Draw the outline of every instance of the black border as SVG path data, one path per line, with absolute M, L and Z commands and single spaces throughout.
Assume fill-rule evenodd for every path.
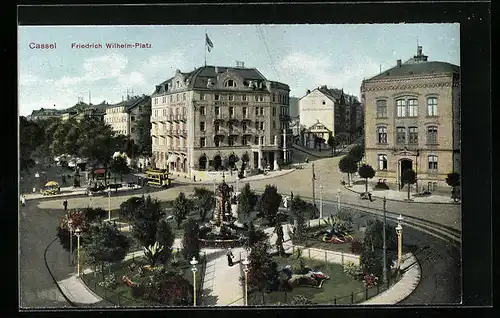
M 385 3 L 319 4 L 280 4 L 234 5 L 224 4 L 212 5 L 204 4 L 157 6 L 47 6 L 17 7 L 18 25 L 102 25 L 117 24 L 128 25 L 151 24 L 212 24 L 295 23 L 432 23 L 459 22 L 461 26 L 462 129 L 462 167 L 463 187 L 463 285 L 463 305 L 468 306 L 492 305 L 492 257 L 491 233 L 492 229 L 491 170 L 491 101 L 490 97 L 491 55 L 490 41 L 491 35 L 491 4 L 487 2 L 433 3 Z M 275 308 L 269 309 L 255 309 L 251 312 L 281 315 L 310 314 L 316 315 L 346 314 L 350 315 L 380 314 L 386 316 L 393 314 L 401 315 L 401 308 L 392 308 L 381 311 L 363 307 L 347 308 L 292 310 Z M 17 183 L 17 169 L 3 169 L 2 176 L 2 197 L 11 199 L 4 212 L 17 210 Z M 438 308 L 406 307 L 405 315 L 456 314 L 460 312 L 472 313 L 461 306 L 453 309 Z M 5 123 L 12 124 L 11 131 L 17 131 L 17 113 L 15 108 L 4 107 L 4 111 L 13 111 L 13 116 L 5 116 Z M 220 309 L 197 313 L 238 315 L 242 310 Z M 105 317 L 124 313 L 115 311 L 111 312 L 84 312 L 84 314 Z M 3 160 L 5 167 L 18 167 L 17 158 L 8 155 L 8 163 Z M 195 314 L 194 310 L 175 311 L 183 316 Z M 53 312 L 49 315 L 68 317 L 68 312 L 57 313 Z M 166 312 L 148 312 L 147 316 L 159 314 L 165 316 Z M 17 143 L 13 143 L 11 151 L 17 154 Z M 127 312 L 128 315 L 143 314 L 140 312 Z M 12 258 L 17 260 L 17 247 Z M 17 300 L 13 305 L 15 312 L 18 306 Z M 12 91 L 17 91 L 17 87 L 12 87 Z M 17 214 L 9 213 L 13 218 Z M 484 315 L 486 310 L 479 310 Z M 26 313 L 31 316 L 39 314 Z M 17 78 L 16 65 L 14 70 Z M 18 61 L 12 61 L 13 66 Z M 17 38 L 12 42 L 17 43 Z

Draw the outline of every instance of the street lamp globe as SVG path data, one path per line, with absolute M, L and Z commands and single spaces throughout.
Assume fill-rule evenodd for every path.
M 395 229 L 396 229 L 396 232 L 399 233 L 402 231 L 402 227 L 401 224 L 398 224 Z
M 397 219 L 399 224 L 400 223 L 401 223 L 403 219 L 402 215 L 400 214 Z
M 76 235 L 79 236 L 80 236 L 81 233 L 81 229 L 79 228 L 78 227 L 75 231 Z
M 198 262 L 194 256 L 193 255 L 192 261 L 191 259 L 190 263 L 193 267 L 192 270 L 195 271 L 196 271 L 196 266 L 198 263 Z
M 247 258 L 245 258 L 242 262 L 243 266 L 244 264 L 246 268 L 250 263 L 250 260 Z

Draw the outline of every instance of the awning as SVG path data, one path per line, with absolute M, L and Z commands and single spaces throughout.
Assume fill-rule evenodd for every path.
M 52 186 L 58 186 L 58 183 L 54 181 L 51 181 L 47 182 L 45 186 L 49 187 Z
M 169 163 L 176 162 L 176 156 L 174 155 L 170 155 L 168 158 L 167 162 Z
M 93 173 L 98 174 L 104 174 L 105 173 L 105 169 L 97 169 L 93 171 L 95 172 Z

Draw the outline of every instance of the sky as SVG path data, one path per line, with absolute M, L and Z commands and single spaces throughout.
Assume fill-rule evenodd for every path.
M 429 56 L 429 61 L 441 61 L 460 65 L 460 41 L 459 24 L 377 24 L 325 25 L 302 24 L 298 25 L 261 25 L 109 26 L 19 26 L 18 31 L 18 68 L 19 114 L 25 116 L 40 108 L 64 109 L 75 105 L 81 97 L 87 104 L 90 100 L 94 105 L 106 100 L 110 104 L 120 102 L 131 91 L 133 95 L 152 94 L 156 85 L 173 76 L 177 68 L 186 73 L 204 65 L 205 53 L 207 65 L 235 66 L 237 61 L 243 61 L 246 67 L 256 68 L 269 80 L 283 82 L 290 86 L 290 96 L 301 97 L 310 89 L 323 85 L 341 89 L 345 92 L 359 97 L 360 86 L 363 79 L 395 66 L 397 59 L 407 60 L 416 54 L 418 44 L 423 46 L 423 53 Z M 107 48 L 106 43 L 132 44 L 133 48 Z M 205 31 L 214 45 L 210 53 L 206 50 Z M 56 44 L 54 49 L 38 49 L 37 44 Z M 76 44 L 101 44 L 101 47 L 76 48 Z

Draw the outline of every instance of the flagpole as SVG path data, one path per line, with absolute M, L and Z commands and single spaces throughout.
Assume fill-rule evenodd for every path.
M 207 39 L 207 32 L 205 28 L 205 37 L 204 41 L 205 45 L 203 46 L 205 46 L 204 51 L 204 66 L 206 66 L 206 62 L 207 48 L 207 42 L 206 37 Z

